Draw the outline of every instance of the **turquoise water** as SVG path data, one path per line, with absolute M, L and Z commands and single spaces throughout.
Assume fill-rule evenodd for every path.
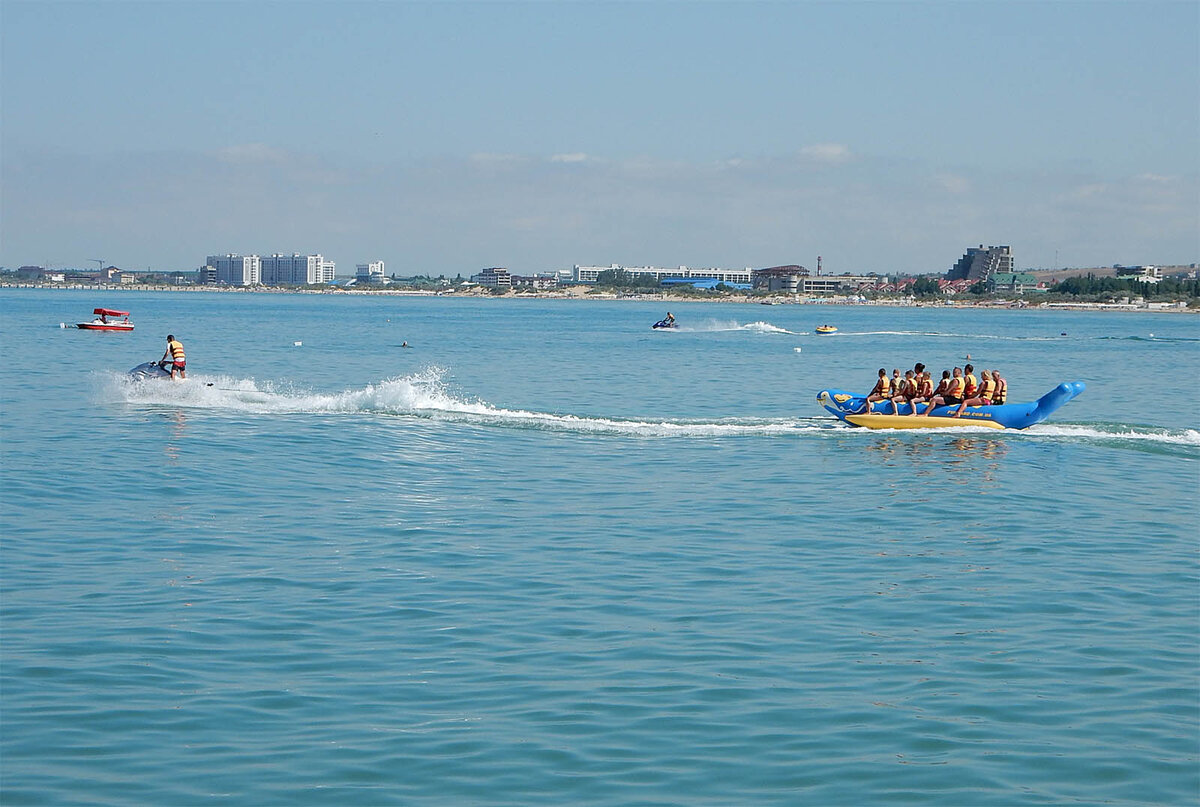
M 679 332 L 651 332 L 662 304 L 219 294 L 7 290 L 0 293 L 3 493 L 0 553 L 0 795 L 5 805 L 806 805 L 1191 805 L 1200 794 L 1199 402 L 1186 394 L 1152 406 L 1143 391 L 1197 379 L 1200 321 L 1192 316 L 709 304 L 674 305 Z M 871 432 L 840 426 L 814 403 L 822 387 L 867 388 L 879 366 L 948 368 L 970 352 L 976 366 L 1003 370 L 1016 401 L 1039 396 L 1062 380 L 1085 380 L 1087 392 L 1031 431 Z M 186 344 L 188 383 L 124 383 L 124 370 L 162 355 L 168 331 Z M 112 335 L 67 329 L 97 305 L 132 309 L 136 332 Z M 811 334 L 823 322 L 839 325 L 837 337 Z

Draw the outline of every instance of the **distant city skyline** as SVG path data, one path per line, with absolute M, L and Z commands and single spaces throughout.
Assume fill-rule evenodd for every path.
M 1018 268 L 1193 263 L 1200 259 L 1200 5 L 1189 2 L 1105 3 L 257 3 L 47 3 L 6 0 L 0 8 L 0 266 L 85 267 L 98 260 L 132 270 L 194 271 L 204 255 L 275 244 L 347 267 L 382 258 L 393 274 L 469 275 L 494 265 L 523 276 L 581 264 L 759 268 L 824 259 L 825 272 L 944 273 L 974 244 L 1010 244 Z

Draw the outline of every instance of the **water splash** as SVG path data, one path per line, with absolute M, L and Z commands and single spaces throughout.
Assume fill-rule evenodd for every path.
M 735 320 L 723 321 L 710 320 L 699 324 L 684 326 L 680 326 L 677 330 L 696 332 L 725 332 L 740 331 L 767 334 L 781 334 L 794 335 L 796 333 L 764 321 L 759 321 L 743 324 Z
M 1021 432 L 959 426 L 936 430 L 900 431 L 874 431 L 851 427 L 830 416 L 761 418 L 745 417 L 698 419 L 663 417 L 609 417 L 554 413 L 501 407 L 452 392 L 445 381 L 446 369 L 430 367 L 410 375 L 386 379 L 362 388 L 329 393 L 306 390 L 296 385 L 219 376 L 195 376 L 183 384 L 161 380 L 137 381 L 112 373 L 101 397 L 135 406 L 172 407 L 270 415 L 311 414 L 370 414 L 419 418 L 479 426 L 649 438 L 768 437 L 810 435 L 858 436 L 868 440 L 878 435 L 961 434 L 978 431 L 991 437 L 1062 440 L 1119 445 L 1146 443 L 1177 447 L 1189 452 L 1200 449 L 1200 430 L 1159 428 L 1116 423 L 1098 424 L 1041 424 Z
M 331 413 L 395 415 L 478 425 L 578 433 L 657 437 L 767 436 L 840 428 L 831 418 L 725 418 L 714 420 L 595 417 L 505 408 L 451 393 L 445 381 L 446 370 L 432 367 L 411 375 L 388 379 L 360 388 L 331 393 L 320 393 L 246 379 L 195 377 L 192 383 L 176 383 L 157 380 L 141 382 L 114 376 L 111 388 L 117 399 L 129 404 L 145 406 L 173 406 L 232 412 L 271 414 Z

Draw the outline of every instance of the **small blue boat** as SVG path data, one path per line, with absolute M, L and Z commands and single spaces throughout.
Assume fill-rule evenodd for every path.
M 867 411 L 866 396 L 839 390 L 822 390 L 817 396 L 818 402 L 828 411 L 846 423 L 871 429 L 896 429 L 937 428 L 961 426 L 979 426 L 998 429 L 1024 429 L 1046 420 L 1051 414 L 1084 391 L 1086 385 L 1081 381 L 1063 383 L 1034 402 L 1014 403 L 966 407 L 960 417 L 952 417 L 958 408 L 957 404 L 937 407 L 927 415 L 913 416 L 911 404 L 905 403 L 899 404 L 899 415 L 892 414 L 892 402 L 875 402 Z

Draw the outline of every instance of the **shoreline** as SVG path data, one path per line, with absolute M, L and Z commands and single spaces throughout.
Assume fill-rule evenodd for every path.
M 996 309 L 1026 311 L 1088 311 L 1150 313 L 1200 313 L 1200 308 L 1191 308 L 1180 302 L 1111 303 L 1057 301 L 1033 302 L 1023 299 L 994 299 L 975 301 L 948 299 L 918 301 L 912 298 L 865 300 L 842 298 L 720 296 L 709 299 L 683 295 L 595 293 L 577 286 L 565 291 L 508 292 L 500 295 L 478 290 L 458 291 L 441 291 L 386 289 L 316 289 L 269 287 L 242 287 L 180 286 L 137 284 L 58 284 L 2 282 L 0 289 L 81 290 L 109 292 L 174 292 L 228 294 L 300 294 L 341 296 L 432 297 L 507 300 L 555 300 L 653 302 L 677 304 L 730 303 L 748 305 L 806 305 L 962 309 Z

